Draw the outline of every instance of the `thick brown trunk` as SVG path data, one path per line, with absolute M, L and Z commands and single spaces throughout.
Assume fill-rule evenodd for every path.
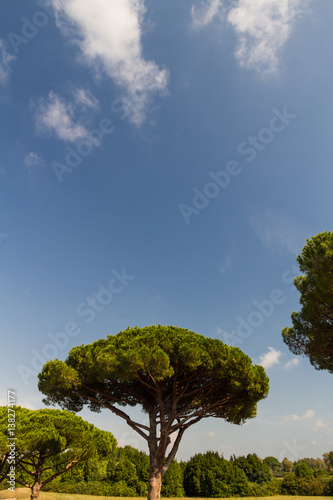
M 36 483 L 32 486 L 31 491 L 31 495 L 30 499 L 33 500 L 37 500 L 39 496 L 41 488 L 41 485 L 38 483 Z
M 161 471 L 155 469 L 150 471 L 149 478 L 148 500 L 160 500 L 162 481 L 162 475 Z

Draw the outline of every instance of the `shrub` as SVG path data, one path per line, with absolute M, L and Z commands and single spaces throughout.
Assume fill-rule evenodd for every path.
M 298 478 L 311 477 L 314 475 L 308 465 L 304 462 L 299 462 L 295 465 L 294 469 L 294 473 Z
M 270 496 L 281 495 L 281 481 L 276 479 L 274 479 L 271 481 L 261 486 L 261 496 Z
M 326 486 L 325 491 L 325 495 L 328 496 L 333 496 L 333 477 L 328 483 Z
M 245 457 L 243 456 L 237 457 L 232 457 L 231 461 L 240 468 L 244 471 L 249 481 L 253 483 L 262 484 L 269 482 L 274 478 L 271 471 L 267 464 L 263 461 L 254 453 L 253 454 L 249 454 Z
M 282 482 L 281 489 L 282 494 L 290 495 L 313 496 L 320 496 L 327 495 L 328 487 L 326 475 L 316 478 L 312 475 L 304 477 L 297 477 L 295 473 L 291 473 L 286 475 Z
M 244 472 L 232 462 L 226 460 L 216 452 L 208 452 L 204 454 L 197 454 L 189 460 L 184 471 L 184 489 L 187 496 L 219 497 L 242 496 L 247 496 L 249 491 L 247 478 Z
M 185 492 L 183 486 L 183 470 L 181 465 L 175 461 L 173 461 L 170 466 L 163 479 L 161 491 L 161 495 L 164 497 L 185 497 Z
M 128 486 L 124 480 L 119 480 L 121 481 L 116 482 L 109 486 L 110 490 L 110 496 L 129 497 L 133 497 L 138 496 L 138 495 L 135 488 L 133 487 Z M 148 489 L 147 492 L 148 494 Z
M 298 484 L 298 480 L 294 473 L 288 473 L 284 478 L 281 485 L 281 493 L 285 495 L 298 495 L 298 491 L 299 489 Z

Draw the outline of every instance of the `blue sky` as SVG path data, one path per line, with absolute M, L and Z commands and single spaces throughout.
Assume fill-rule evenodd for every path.
M 1 4 L 0 31 L 0 103 L 1 107 L 0 162 L 0 294 L 2 346 L 0 402 L 6 404 L 7 388 L 15 388 L 20 405 L 38 409 L 44 405 L 36 384 L 40 365 L 48 359 L 65 359 L 71 346 L 94 341 L 134 325 L 169 324 L 184 327 L 241 348 L 254 362 L 264 364 L 270 379 L 270 395 L 258 405 L 258 416 L 240 428 L 211 418 L 186 431 L 177 458 L 186 459 L 195 453 L 212 449 L 229 456 L 255 452 L 262 457 L 272 455 L 281 458 L 319 457 L 333 448 L 332 402 L 329 398 L 333 375 L 315 370 L 306 358 L 294 357 L 282 342 L 281 329 L 290 324 L 290 312 L 299 309 L 299 296 L 291 282 L 298 269 L 295 261 L 307 238 L 325 230 L 332 230 L 332 93 L 333 67 L 331 59 L 333 6 L 330 0 L 258 0 L 165 2 L 131 0 L 51 0 L 47 2 L 17 0 Z M 84 410 L 81 415 L 101 428 L 112 431 L 119 442 L 145 449 L 145 445 L 119 418 L 106 411 L 96 415 Z

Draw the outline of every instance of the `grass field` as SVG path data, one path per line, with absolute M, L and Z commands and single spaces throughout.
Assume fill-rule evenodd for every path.
M 41 492 L 38 500 L 111 500 L 133 500 L 145 500 L 144 498 L 136 497 L 109 497 L 85 495 L 73 495 L 48 492 Z M 26 500 L 30 498 L 30 490 L 27 488 L 18 488 L 15 493 L 5 490 L 0 491 L 0 500 L 12 500 L 16 499 L 21 500 Z M 268 497 L 259 497 L 263 500 L 328 500 L 333 499 L 333 497 L 324 496 L 317 496 L 313 497 L 309 496 L 272 496 Z M 258 497 L 242 497 L 242 500 L 258 500 Z M 191 499 L 187 496 L 185 500 L 206 500 L 198 498 Z M 171 498 L 168 500 L 176 500 Z M 233 498 L 229 500 L 236 500 Z

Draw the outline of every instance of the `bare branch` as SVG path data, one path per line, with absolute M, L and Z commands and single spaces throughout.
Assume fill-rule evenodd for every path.
M 185 428 L 179 431 L 176 439 L 172 447 L 172 448 L 167 457 L 164 464 L 162 474 L 164 476 L 176 454 L 178 450 L 180 442 L 185 430 Z
M 77 394 L 73 391 L 72 393 L 76 396 L 78 396 L 95 402 L 101 406 L 105 407 L 111 410 L 112 412 L 126 420 L 127 424 L 137 432 L 142 437 L 147 441 L 149 436 L 144 433 L 141 429 L 146 429 L 149 433 L 149 427 L 146 426 L 142 424 L 140 424 L 132 420 L 126 413 L 112 405 L 107 403 L 103 403 L 101 402 L 97 399 L 92 396 L 85 396 L 81 394 Z

